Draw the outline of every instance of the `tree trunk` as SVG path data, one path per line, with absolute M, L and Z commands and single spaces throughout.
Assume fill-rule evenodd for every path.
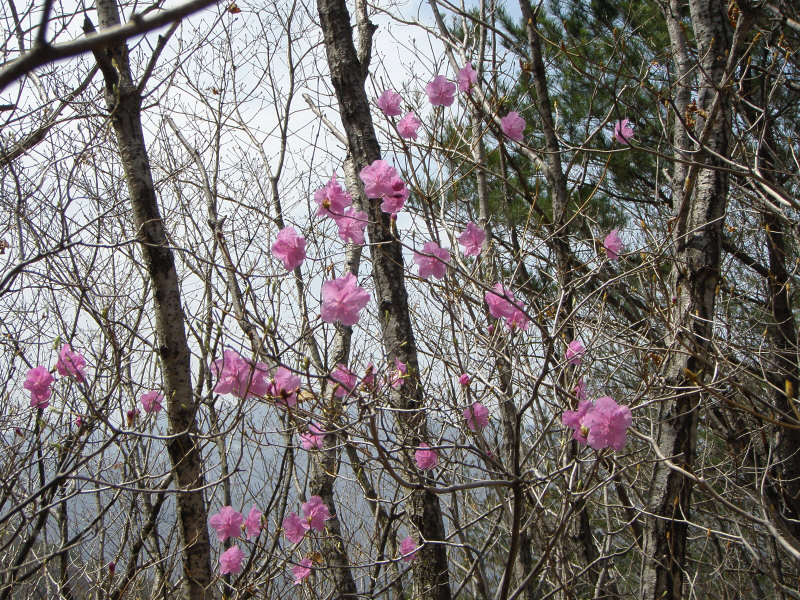
M 671 337 L 664 365 L 664 398 L 659 404 L 655 440 L 662 454 L 678 466 L 691 472 L 695 455 L 700 385 L 708 365 L 707 353 L 713 336 L 715 313 L 715 298 L 719 281 L 723 226 L 728 190 L 728 174 L 721 168 L 724 163 L 713 155 L 727 156 L 731 125 L 730 86 L 725 85 L 727 58 L 729 67 L 734 64 L 731 45 L 731 33 L 724 3 L 706 0 L 691 0 L 690 10 L 700 67 L 695 76 L 698 84 L 695 135 L 702 145 L 697 149 L 685 128 L 684 121 L 695 118 L 690 110 L 691 82 L 688 42 L 680 16 L 683 4 L 674 0 L 665 11 L 671 40 L 677 86 L 674 143 L 676 158 L 693 161 L 690 167 L 676 161 L 673 173 L 673 217 L 672 226 L 674 260 L 669 281 L 672 298 Z M 686 542 L 691 510 L 692 481 L 660 461 L 655 464 L 648 501 L 648 515 L 644 538 L 644 564 L 641 591 L 642 599 L 665 600 L 682 598 L 686 558 Z
M 200 448 L 196 438 L 198 428 L 196 418 L 197 404 L 193 396 L 189 349 L 184 328 L 184 317 L 173 253 L 168 244 L 157 201 L 141 124 L 141 93 L 131 76 L 127 44 L 121 43 L 94 52 L 105 79 L 105 97 L 116 138 L 130 198 L 131 206 L 144 261 L 153 286 L 153 303 L 170 431 L 167 447 L 176 484 L 180 491 L 176 496 L 177 513 L 182 542 L 183 598 L 194 600 L 212 596 L 208 590 L 213 578 L 210 565 L 210 543 L 206 524 L 207 514 L 203 491 L 204 481 Z M 97 10 L 101 29 L 111 28 L 121 23 L 115 0 L 97 0 Z M 92 30 L 87 18 L 87 29 Z
M 381 157 L 372 121 L 364 85 L 367 70 L 358 57 L 353 41 L 349 14 L 344 0 L 318 0 L 318 8 L 331 77 L 339 105 L 340 115 L 348 141 L 348 152 L 357 172 Z M 370 200 L 368 204 L 369 223 L 367 227 L 372 261 L 372 274 L 384 346 L 389 364 L 394 364 L 395 357 L 406 363 L 410 373 L 418 373 L 417 349 L 411 324 L 403 268 L 402 250 L 399 240 L 394 236 L 389 216 L 380 210 L 380 200 Z M 425 543 L 419 550 L 413 566 L 414 596 L 423 600 L 449 600 L 451 596 L 446 548 L 444 526 L 438 496 L 424 489 L 416 489 L 411 492 L 407 508 L 410 519 Z M 427 437 L 424 409 L 423 392 L 416 378 L 412 376 L 407 378 L 399 391 L 393 392 L 393 398 L 403 410 L 399 417 L 400 428 L 408 442 L 415 445 Z

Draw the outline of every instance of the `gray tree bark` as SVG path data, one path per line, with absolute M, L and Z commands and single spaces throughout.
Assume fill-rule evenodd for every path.
M 196 415 L 198 405 L 193 395 L 189 349 L 186 337 L 178 277 L 158 205 L 141 124 L 141 91 L 131 75 L 127 44 L 117 43 L 93 52 L 105 79 L 105 99 L 117 142 L 139 241 L 147 270 L 153 284 L 153 303 L 171 438 L 167 444 L 175 482 L 180 491 L 176 496 L 177 514 L 182 543 L 183 598 L 194 600 L 211 597 L 209 586 L 213 578 L 210 563 L 210 546 L 207 528 L 207 513 L 203 491 L 204 481 L 200 448 L 196 437 L 198 430 Z M 96 5 L 101 31 L 120 24 L 118 8 L 114 0 L 99 0 Z M 86 32 L 91 33 L 93 29 L 87 17 Z
M 689 7 L 699 62 L 696 69 L 691 63 L 685 24 L 682 20 L 683 3 L 673 0 L 665 10 L 673 56 L 676 87 L 673 145 L 676 150 L 676 161 L 673 173 L 673 210 L 672 233 L 674 260 L 669 280 L 672 297 L 671 323 L 672 329 L 664 366 L 664 398 L 658 405 L 655 441 L 661 453 L 673 463 L 691 473 L 695 456 L 698 410 L 701 401 L 700 386 L 708 366 L 708 350 L 713 336 L 716 294 L 719 281 L 723 224 L 728 192 L 728 176 L 718 156 L 728 156 L 731 131 L 731 88 L 726 81 L 735 64 L 736 51 L 749 27 L 749 19 L 741 15 L 736 36 L 732 35 L 725 4 L 712 0 L 691 0 Z M 640 592 L 643 599 L 682 599 L 686 558 L 686 544 L 691 511 L 692 481 L 660 460 L 655 465 L 649 494 L 647 523 L 644 532 L 644 564 Z M 697 82 L 697 111 L 689 111 L 693 81 Z
M 343 0 L 318 0 L 318 8 L 331 77 L 340 109 L 340 115 L 347 138 L 349 157 L 357 172 L 381 156 L 371 117 L 364 83 L 367 73 L 353 43 L 349 12 Z M 367 207 L 369 218 L 367 229 L 369 236 L 373 278 L 384 347 L 390 365 L 397 358 L 407 364 L 410 373 L 418 372 L 417 351 L 411 322 L 404 277 L 401 245 L 393 233 L 389 216 L 380 210 L 380 200 L 370 200 Z M 444 544 L 445 534 L 440 504 L 437 496 L 421 486 L 411 492 L 407 508 L 410 519 L 425 543 L 419 550 L 413 566 L 414 596 L 423 600 L 449 600 L 451 596 L 446 548 Z M 401 430 L 410 444 L 416 445 L 427 438 L 423 391 L 414 376 L 408 378 L 393 398 L 403 410 L 398 418 Z

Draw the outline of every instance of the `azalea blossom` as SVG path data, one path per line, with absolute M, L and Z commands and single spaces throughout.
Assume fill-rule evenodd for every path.
M 367 365 L 365 374 L 361 382 L 361 387 L 367 391 L 372 391 L 375 386 L 375 379 L 374 366 L 372 362 L 369 362 Z
M 526 331 L 529 325 L 529 320 L 527 316 L 524 312 L 522 303 L 515 301 L 513 293 L 502 285 L 500 282 L 494 286 L 493 291 L 486 291 L 485 297 L 491 316 L 497 319 L 504 318 L 506 328 L 510 330 L 516 327 Z
M 572 438 L 582 444 L 586 444 L 599 451 L 609 446 L 616 451 L 622 451 L 627 440 L 627 430 L 632 423 L 632 414 L 629 407 L 617 404 L 611 397 L 605 396 L 597 399 L 594 404 L 587 400 L 580 402 L 577 411 L 565 411 L 562 417 L 563 424 L 575 430 Z
M 220 575 L 233 574 L 238 574 L 242 569 L 242 564 L 244 557 L 244 552 L 235 545 L 223 552 L 219 558 L 220 570 Z
M 291 570 L 295 578 L 294 585 L 300 585 L 305 579 L 309 577 L 311 572 L 312 560 L 309 558 L 305 558 L 300 561 L 298 565 L 293 566 Z
M 297 404 L 297 393 L 301 384 L 301 379 L 286 367 L 282 366 L 276 370 L 274 375 L 268 383 L 265 395 L 272 397 L 278 405 L 292 407 Z
M 593 403 L 589 400 L 584 400 L 579 403 L 576 411 L 569 410 L 564 412 L 562 416 L 562 423 L 568 427 L 574 429 L 573 435 L 573 439 L 584 445 L 587 443 L 587 438 L 588 430 L 583 427 L 583 420 L 589 410 L 593 407 Z
M 629 145 L 634 135 L 634 131 L 628 118 L 615 122 L 614 131 L 614 137 L 619 143 Z
M 215 360 L 211 365 L 211 371 L 218 379 L 214 392 L 218 394 L 231 394 L 240 398 L 245 399 L 255 396 L 263 396 L 267 393 L 268 387 L 266 376 L 268 368 L 264 363 L 259 362 L 253 365 L 252 361 L 246 359 L 233 350 L 225 350 L 222 359 Z
M 414 561 L 416 557 L 417 544 L 415 540 L 410 536 L 405 537 L 400 544 L 401 559 L 405 562 L 410 563 Z
M 407 374 L 407 364 L 402 362 L 397 358 L 395 358 L 395 363 L 396 369 L 392 374 L 389 380 L 390 386 L 394 389 L 399 389 L 403 385 L 405 378 Z
M 619 230 L 618 229 L 614 229 L 606 236 L 603 243 L 607 256 L 610 261 L 616 261 L 623 249 L 623 243 L 618 234 Z
M 140 397 L 140 402 L 145 413 L 157 413 L 164 409 L 161 403 L 164 401 L 164 395 L 156 391 L 152 391 L 144 393 Z
M 334 174 L 327 184 L 322 188 L 316 191 L 314 195 L 314 201 L 318 206 L 316 216 L 337 218 L 343 215 L 346 208 L 352 204 L 352 196 L 344 190 L 338 182 L 336 174 Z
M 43 366 L 37 366 L 28 371 L 25 382 L 23 384 L 23 388 L 31 392 L 30 406 L 35 408 L 46 409 L 49 405 L 49 400 L 52 393 L 51 388 L 54 378 L 47 368 Z
M 519 142 L 522 142 L 524 138 L 524 131 L 526 124 L 525 120 L 516 111 L 511 111 L 505 117 L 501 118 L 501 127 L 503 132 L 506 137 Z
M 477 82 L 478 75 L 470 63 L 468 63 L 458 71 L 458 87 L 460 92 L 471 94 L 472 88 Z
M 323 531 L 325 528 L 325 521 L 329 520 L 331 516 L 328 508 L 319 496 L 312 496 L 307 502 L 302 504 L 302 508 L 310 527 L 318 531 Z
M 400 107 L 402 100 L 401 96 L 392 90 L 386 89 L 377 100 L 377 104 L 380 110 L 388 117 L 392 117 L 400 115 L 402 111 Z
M 450 252 L 441 247 L 435 242 L 425 242 L 422 247 L 423 255 L 418 252 L 414 252 L 414 262 L 419 265 L 419 275 L 422 279 L 426 279 L 432 275 L 437 279 L 442 279 L 447 272 L 447 265 L 450 261 Z
M 86 366 L 86 362 L 84 356 L 78 352 L 73 351 L 70 344 L 64 344 L 60 350 L 59 357 L 56 364 L 56 368 L 59 375 L 74 378 L 77 382 L 81 383 L 85 382 L 85 375 L 84 370 Z
M 358 245 L 363 245 L 365 241 L 364 231 L 368 217 L 365 211 L 356 211 L 351 207 L 343 214 L 335 219 L 338 229 L 338 236 L 346 243 L 352 243 Z
M 445 76 L 438 75 L 426 85 L 426 90 L 430 103 L 434 106 L 449 106 L 453 105 L 456 86 L 454 83 L 448 81 Z
M 621 451 L 626 443 L 626 433 L 632 422 L 632 414 L 629 407 L 617 404 L 611 397 L 605 396 L 597 399 L 593 408 L 588 411 L 583 420 L 583 424 L 589 431 L 587 438 L 588 444 L 596 450 L 601 450 L 606 447 L 610 447 L 616 451 Z
M 309 425 L 309 429 L 307 433 L 300 434 L 301 446 L 306 450 L 319 449 L 323 449 L 324 444 L 325 430 L 320 427 L 317 424 L 313 423 Z
M 279 231 L 276 239 L 271 248 L 273 255 L 283 262 L 284 266 L 287 271 L 291 271 L 300 266 L 306 257 L 305 248 L 306 244 L 306 240 L 296 232 L 294 227 L 288 226 Z
M 244 521 L 244 516 L 240 513 L 236 511 L 230 506 L 225 506 L 220 509 L 220 512 L 210 517 L 209 522 L 210 526 L 215 529 L 221 543 L 230 537 L 235 538 L 239 536 L 241 532 L 241 528 Z
M 397 123 L 398 134 L 405 139 L 418 139 L 418 134 L 417 132 L 422 123 L 413 112 L 407 112 L 405 116 Z
M 343 364 L 338 364 L 331 374 L 331 379 L 335 382 L 339 384 L 334 394 L 337 397 L 342 397 L 346 396 L 356 388 L 358 381 L 358 377 Z
M 380 210 L 391 214 L 394 218 L 403 207 L 410 193 L 405 184 L 399 176 L 397 170 L 382 160 L 377 160 L 360 171 L 359 176 L 364 184 L 365 194 L 370 198 L 383 198 Z
M 260 535 L 262 527 L 261 521 L 262 519 L 263 513 L 253 504 L 249 513 L 244 522 L 244 527 L 247 538 L 252 539 L 256 538 Z
M 309 527 L 308 523 L 299 518 L 299 517 L 296 513 L 292 512 L 284 519 L 282 524 L 285 536 L 292 543 L 300 543 Z
M 585 348 L 580 341 L 574 340 L 569 343 L 565 354 L 565 358 L 568 363 L 572 365 L 581 365 L 583 357 L 585 353 Z
M 434 468 L 438 463 L 438 455 L 435 450 L 431 449 L 427 443 L 421 442 L 419 448 L 415 452 L 415 460 L 419 469 L 424 471 Z
M 459 243 L 463 246 L 463 250 L 464 256 L 476 256 L 480 254 L 482 250 L 482 245 L 486 237 L 485 231 L 477 226 L 474 222 L 471 221 L 467 223 L 466 228 L 458 238 Z
M 360 319 L 360 310 L 366 306 L 370 299 L 369 293 L 363 288 L 357 285 L 356 277 L 349 271 L 344 277 L 327 281 L 322 284 L 322 304 L 321 317 L 323 321 L 330 323 L 339 321 L 346 326 L 354 326 Z
M 471 383 L 471 379 L 469 375 L 465 373 L 460 376 L 458 382 L 463 386 L 467 386 Z
M 489 411 L 484 405 L 479 402 L 475 402 L 463 411 L 463 415 L 467 423 L 467 427 L 474 432 L 488 426 L 489 418 Z

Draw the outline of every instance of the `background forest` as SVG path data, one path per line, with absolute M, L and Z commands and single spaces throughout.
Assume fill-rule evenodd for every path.
M 2 0 L 3 38 L 0 83 L 0 598 L 114 599 L 377 598 L 383 599 L 800 598 L 800 362 L 798 335 L 800 239 L 800 12 L 789 0 L 542 0 L 373 4 L 360 0 L 146 3 L 111 0 L 30 3 Z

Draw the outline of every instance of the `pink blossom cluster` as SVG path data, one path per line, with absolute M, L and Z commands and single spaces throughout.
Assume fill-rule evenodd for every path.
M 255 396 L 263 396 L 267 394 L 268 388 L 267 376 L 268 368 L 266 364 L 260 362 L 254 363 L 232 350 L 225 350 L 222 358 L 214 361 L 211 366 L 211 371 L 218 379 L 213 392 L 220 394 L 231 394 L 242 399 L 246 399 Z
M 618 229 L 614 229 L 605 237 L 603 245 L 607 256 L 610 261 L 616 261 L 622 251 L 624 246 L 622 241 L 618 234 L 619 230 Z
M 157 413 L 164 409 L 162 403 L 164 400 L 164 395 L 156 391 L 150 391 L 140 395 L 140 402 L 145 413 Z
M 489 411 L 481 402 L 476 402 L 462 411 L 468 427 L 471 431 L 475 432 L 488 426 L 489 420 Z
M 263 513 L 253 504 L 247 517 L 229 506 L 222 507 L 218 513 L 210 517 L 209 524 L 216 532 L 220 542 L 223 542 L 229 538 L 239 538 L 244 530 L 247 539 L 255 539 L 260 535 L 262 528 L 262 521 Z M 219 559 L 220 569 L 220 574 L 236 574 L 241 571 L 244 554 L 235 544 L 220 555 Z
M 276 239 L 271 248 L 273 255 L 277 258 L 282 261 L 287 271 L 291 271 L 300 266 L 306 257 L 305 247 L 307 242 L 303 237 L 299 235 L 293 227 L 287 226 L 279 231 Z
M 510 139 L 520 142 L 522 142 L 524 138 L 524 130 L 527 122 L 515 111 L 511 111 L 506 116 L 501 119 L 501 127 L 504 135 Z
M 436 451 L 429 446 L 429 444 L 422 442 L 419 447 L 415 452 L 415 459 L 417 466 L 420 470 L 426 471 L 434 468 L 438 463 L 438 455 Z
M 52 392 L 51 387 L 55 380 L 51 372 L 45 366 L 39 365 L 28 370 L 22 387 L 31 393 L 30 406 L 42 410 L 48 407 Z M 61 347 L 55 368 L 60 376 L 73 378 L 80 383 L 84 383 L 86 379 L 85 375 L 86 361 L 83 355 L 78 352 L 73 351 L 70 344 L 65 344 Z
M 305 450 L 319 449 L 318 450 L 323 449 L 325 436 L 326 432 L 316 423 L 310 423 L 307 433 L 300 433 L 301 445 Z
M 581 364 L 586 350 L 582 343 L 578 340 L 573 340 L 568 345 L 565 354 L 565 359 L 568 364 L 577 366 Z
M 377 199 L 382 198 L 381 211 L 391 214 L 394 219 L 397 214 L 404 206 L 405 202 L 409 196 L 409 191 L 395 168 L 382 160 L 377 160 L 360 170 L 359 176 L 364 184 L 366 197 Z
M 360 311 L 366 306 L 370 299 L 369 293 L 357 284 L 356 278 L 350 271 L 343 277 L 324 282 L 321 289 L 322 301 L 321 319 L 329 324 L 338 321 L 347 326 L 354 326 L 360 320 Z
M 417 545 L 416 541 L 410 536 L 405 537 L 400 544 L 400 549 L 401 557 L 404 562 L 410 563 L 414 561 L 416 557 Z
M 605 396 L 598 398 L 593 404 L 589 399 L 579 402 L 577 411 L 568 410 L 562 414 L 562 424 L 574 430 L 573 438 L 583 445 L 587 444 L 598 451 L 610 446 L 614 451 L 621 451 L 627 441 L 626 436 L 627 430 L 632 423 L 632 413 L 627 406 L 617 404 L 611 397 Z
M 301 384 L 301 379 L 286 367 L 282 366 L 275 371 L 275 373 L 268 383 L 265 395 L 272 397 L 277 405 L 293 407 L 297 404 L 297 393 Z
M 530 321 L 524 312 L 522 302 L 515 301 L 513 292 L 504 287 L 500 282 L 494 286 L 493 291 L 486 291 L 485 297 L 491 316 L 497 319 L 504 319 L 506 328 L 510 330 L 516 327 L 522 330 L 527 330 Z
M 297 543 L 301 542 L 306 532 L 312 529 L 319 531 L 324 531 L 325 527 L 325 521 L 329 520 L 331 516 L 328 508 L 319 496 L 312 496 L 308 501 L 302 504 L 302 509 L 306 519 L 301 519 L 296 513 L 292 512 L 289 516 L 284 519 L 283 524 L 284 533 L 287 539 L 292 543 Z
M 480 254 L 482 250 L 482 245 L 486 237 L 485 231 L 477 226 L 474 222 L 469 221 L 464 231 L 458 238 L 459 244 L 463 245 L 463 252 L 464 256 L 476 256 Z
M 441 248 L 435 241 L 428 241 L 423 246 L 422 253 L 414 252 L 413 261 L 419 265 L 419 277 L 422 279 L 427 279 L 432 276 L 438 279 L 444 278 L 446 273 L 446 267 L 450 260 L 450 254 L 448 250 Z
M 628 118 L 625 118 L 615 123 L 613 134 L 616 141 L 622 144 L 629 145 L 634 135 L 634 131 Z

